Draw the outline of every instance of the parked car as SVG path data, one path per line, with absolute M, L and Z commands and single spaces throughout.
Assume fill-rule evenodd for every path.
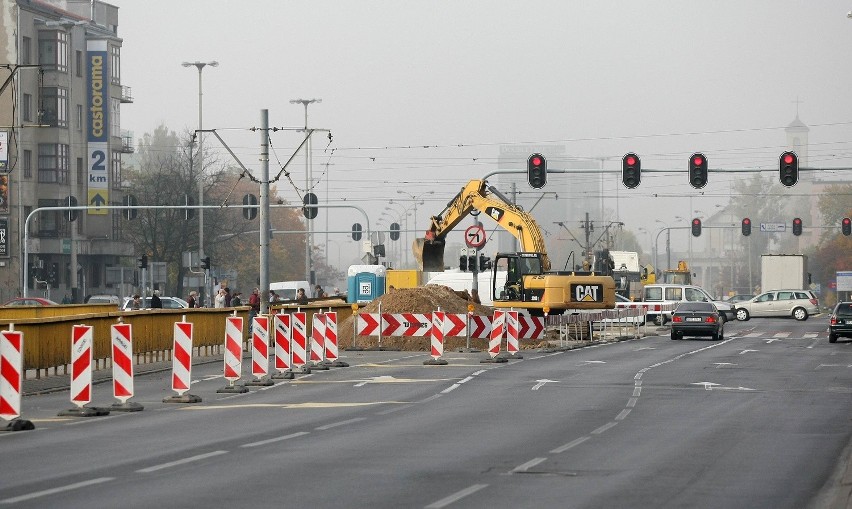
M 750 300 L 736 303 L 736 319 L 742 321 L 748 320 L 752 317 L 792 317 L 800 321 L 806 320 L 810 315 L 819 314 L 819 303 L 815 294 L 809 290 L 774 290 L 759 294 Z
M 114 295 L 94 295 L 89 297 L 86 301 L 87 304 L 115 304 L 117 307 L 120 302 L 119 297 Z
M 161 296 L 162 308 L 165 309 L 174 309 L 189 308 L 188 302 L 178 297 Z M 141 300 L 141 305 L 140 309 L 151 309 L 151 297 L 143 297 Z M 128 310 L 132 310 L 132 298 L 126 297 L 120 309 L 126 311 Z
M 829 320 L 829 343 L 835 343 L 838 337 L 848 337 L 852 338 L 852 302 L 839 302 L 833 310 Z
M 683 302 L 678 304 L 671 317 L 671 340 L 678 340 L 686 336 L 710 336 L 714 341 L 724 339 L 724 319 L 714 303 L 710 302 Z
M 723 300 L 729 303 L 735 303 L 750 300 L 756 296 L 752 294 L 736 294 Z
M 57 305 L 59 304 L 49 299 L 36 297 L 17 297 L 19 298 L 14 298 L 6 302 L 2 305 L 3 307 L 22 306 L 44 306 Z
M 660 326 L 671 320 L 672 310 L 662 311 L 662 305 L 675 305 L 682 302 L 713 302 L 725 321 L 733 320 L 735 315 L 735 307 L 730 303 L 716 300 L 700 286 L 677 284 L 654 284 L 643 287 L 643 303 L 657 303 L 661 306 L 648 306 L 647 318 Z

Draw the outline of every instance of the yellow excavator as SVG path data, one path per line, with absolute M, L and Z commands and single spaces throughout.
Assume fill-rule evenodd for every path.
M 533 217 L 521 208 L 511 203 L 496 189 L 487 185 L 486 180 L 470 180 L 438 216 L 431 216 L 431 224 L 424 237 L 416 239 L 412 247 L 421 270 L 428 271 L 444 271 L 445 237 L 470 213 L 476 211 L 489 218 L 518 239 L 522 251 L 514 253 L 497 253 L 492 268 L 492 295 L 494 307 L 526 309 L 533 315 L 560 314 L 569 309 L 602 309 L 613 308 L 615 304 L 615 284 L 613 278 L 589 272 L 561 271 L 551 271 L 551 263 L 547 254 L 542 233 Z M 497 271 L 506 271 L 506 284 L 498 284 Z

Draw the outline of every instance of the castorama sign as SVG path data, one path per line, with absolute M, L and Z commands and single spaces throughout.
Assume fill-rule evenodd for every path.
M 108 170 L 110 165 L 109 148 L 109 92 L 108 49 L 107 40 L 93 40 L 87 42 L 87 97 L 88 101 L 87 128 L 88 153 L 89 157 L 88 166 L 88 195 L 87 204 L 95 209 L 89 209 L 89 214 L 107 214 L 107 209 L 101 207 L 108 204 L 109 178 Z

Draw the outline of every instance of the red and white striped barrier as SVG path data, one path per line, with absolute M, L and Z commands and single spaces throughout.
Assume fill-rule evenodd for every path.
M 310 360 L 313 366 L 318 366 L 324 361 L 325 351 L 325 315 L 321 313 L 314 313 L 312 323 L 311 343 L 310 354 Z
M 10 421 L 19 417 L 21 413 L 21 397 L 23 373 L 23 332 L 3 329 L 0 333 L 0 418 Z
M 242 367 L 242 355 L 243 317 L 230 316 L 226 318 L 225 342 L 224 363 L 224 378 L 232 384 L 240 379 Z
M 257 379 L 268 376 L 269 364 L 269 354 L 268 350 L 269 340 L 269 318 L 266 316 L 255 316 L 253 319 L 252 336 L 252 375 Z
M 337 312 L 327 312 L 325 315 L 325 357 L 327 361 L 334 362 L 338 360 L 339 356 L 337 328 Z
M 381 336 L 426 336 L 431 328 L 431 320 L 428 314 L 391 314 L 363 313 L 358 315 L 356 324 L 357 328 L 357 334 L 366 336 L 377 335 L 381 332 Z M 471 315 L 469 325 L 465 314 L 447 314 L 445 316 L 445 337 L 466 337 L 469 328 L 471 338 L 486 339 L 490 338 L 492 327 L 492 318 L 487 316 Z M 544 334 L 545 317 L 532 317 L 519 313 L 519 339 L 542 339 Z
M 304 370 L 307 363 L 307 341 L 306 312 L 296 312 L 292 314 L 292 326 L 291 330 L 292 334 L 292 364 L 294 368 Z
M 193 324 L 188 322 L 175 322 L 173 334 L 172 383 L 171 387 L 180 397 L 190 389 L 191 380 Z
M 505 332 L 505 321 L 506 319 L 505 312 L 500 310 L 495 310 L 492 319 L 492 328 L 490 336 L 488 352 L 492 359 L 496 357 L 499 354 L 503 336 Z
M 518 354 L 519 350 L 519 315 L 518 311 L 510 311 L 505 312 L 506 320 L 506 329 L 507 345 L 506 352 L 514 356 Z
M 72 331 L 71 359 L 72 365 L 70 400 L 80 408 L 91 402 L 92 382 L 92 371 L 93 353 L 92 349 L 93 339 L 93 327 L 85 325 L 74 325 Z
M 123 404 L 135 394 L 132 355 L 132 328 L 131 324 L 120 323 L 111 325 L 112 360 L 113 388 L 114 397 Z
M 440 311 L 432 312 L 431 343 L 431 357 L 436 360 L 442 357 L 444 352 L 444 335 L 445 313 Z
M 274 316 L 274 333 L 275 349 L 274 353 L 275 357 L 274 365 L 277 370 L 282 373 L 291 369 L 291 315 L 282 313 Z

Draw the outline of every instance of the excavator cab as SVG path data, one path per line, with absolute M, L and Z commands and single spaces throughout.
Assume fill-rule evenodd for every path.
M 511 301 L 526 301 L 524 282 L 525 276 L 534 276 L 543 274 L 541 255 L 537 253 L 523 253 L 497 253 L 493 267 L 494 272 L 505 271 L 507 276 L 505 284 L 500 285 L 497 277 L 492 277 L 492 296 L 494 300 Z

